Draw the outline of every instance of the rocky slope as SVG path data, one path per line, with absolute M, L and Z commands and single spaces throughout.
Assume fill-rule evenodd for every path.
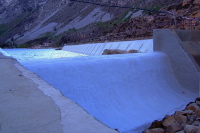
M 76 43 L 99 42 L 110 41 L 125 40 L 142 39 L 147 38 L 151 38 L 153 34 L 153 29 L 163 29 L 167 28 L 178 29 L 199 30 L 200 28 L 200 22 L 199 18 L 200 16 L 199 11 L 200 7 L 199 0 L 189 1 L 191 0 L 185 0 L 185 1 L 175 4 L 175 3 L 171 5 L 161 8 L 160 11 L 169 12 L 170 12 L 176 15 L 176 16 L 173 15 L 169 13 L 153 13 L 138 11 L 130 11 L 127 13 L 132 12 L 134 17 L 129 19 L 125 19 L 121 18 L 121 23 L 117 23 L 118 19 L 110 21 L 96 23 L 95 25 L 91 26 L 92 28 L 85 30 L 86 29 L 72 32 L 74 33 L 65 33 L 65 34 L 60 40 L 61 45 L 63 43 L 67 43 L 71 44 L 72 43 Z M 194 18 L 198 20 L 199 21 L 188 19 L 190 18 Z M 189 17 L 187 18 L 184 17 Z
M 153 29 L 164 29 L 168 28 L 175 29 L 198 30 L 200 30 L 200 1 L 198 0 L 193 0 L 195 1 L 190 0 L 186 0 L 180 3 L 167 6 L 160 9 L 160 11 L 169 12 L 174 14 L 174 15 L 166 13 L 149 13 L 145 14 L 138 16 L 131 19 L 126 22 L 120 23 L 117 25 L 113 26 L 110 30 L 110 32 L 102 36 L 95 38 L 94 41 L 101 42 L 106 41 L 127 40 L 148 38 L 152 37 L 153 33 Z M 194 20 L 191 19 L 196 19 Z
M 43 42 L 52 42 L 58 44 L 76 42 L 97 41 L 106 40 L 99 37 L 109 33 L 115 33 L 112 31 L 113 27 L 118 26 L 118 24 L 122 22 L 126 22 L 130 19 L 142 14 L 142 11 L 117 8 L 105 7 L 90 4 L 75 2 L 67 0 L 4 0 L 0 0 L 0 44 L 7 44 L 11 45 L 15 44 L 19 45 L 28 42 L 27 44 L 31 45 Z M 84 0 L 87 1 L 109 5 L 129 6 L 140 7 L 148 9 L 155 9 L 157 10 L 161 7 L 171 4 L 175 4 L 182 1 L 180 0 L 118 0 L 100 0 L 96 1 L 92 0 Z M 89 40 L 85 38 L 89 36 Z
M 198 97 L 195 102 L 191 102 L 185 109 L 186 110 L 181 111 L 177 111 L 172 115 L 168 115 L 160 121 L 154 121 L 150 127 L 146 130 L 142 133 L 199 133 L 200 131 L 200 100 Z

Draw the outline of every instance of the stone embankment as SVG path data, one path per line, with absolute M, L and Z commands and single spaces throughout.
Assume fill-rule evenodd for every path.
M 159 121 L 157 121 L 157 120 L 153 122 L 149 129 L 145 130 L 143 133 L 200 133 L 200 98 L 197 98 L 195 102 L 191 103 L 190 103 L 186 106 L 185 110 L 181 111 L 176 111 L 175 114 L 171 115 L 167 115 L 163 120 Z

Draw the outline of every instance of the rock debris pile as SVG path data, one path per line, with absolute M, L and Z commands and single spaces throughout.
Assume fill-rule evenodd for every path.
M 197 98 L 195 102 L 191 103 L 190 103 L 186 106 L 185 110 L 181 111 L 176 111 L 175 114 L 171 115 L 172 116 L 168 115 L 163 119 L 164 120 L 158 121 L 157 120 L 153 122 L 149 129 L 146 130 L 142 133 L 200 133 L 200 98 Z

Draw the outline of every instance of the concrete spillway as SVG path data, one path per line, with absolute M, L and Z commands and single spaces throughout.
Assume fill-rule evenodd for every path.
M 62 94 L 74 101 L 97 119 L 103 123 L 114 129 L 117 129 L 121 132 L 131 131 L 134 132 L 138 132 L 149 126 L 151 122 L 162 118 L 167 114 L 175 113 L 173 112 L 178 109 L 180 110 L 184 108 L 187 103 L 194 99 L 195 95 L 182 88 L 174 77 L 168 58 L 165 54 L 159 53 L 150 53 L 148 54 L 135 54 L 104 56 L 83 57 L 43 60 L 22 62 L 23 65 L 38 75 L 53 86 L 61 91 Z
M 97 119 L 111 128 L 119 130 L 121 132 L 140 132 L 147 128 L 151 123 L 152 121 L 161 119 L 168 114 L 172 114 L 177 110 L 182 110 L 189 102 L 194 101 L 198 95 L 199 85 L 199 77 L 198 66 L 194 65 L 193 60 L 181 45 L 181 39 L 169 30 L 156 30 L 154 33 L 154 50 L 159 52 L 118 55 L 90 56 L 71 58 L 47 59 L 31 60 L 27 60 L 21 61 L 21 64 L 38 75 L 53 86 L 61 91 L 62 94 L 74 101 Z M 95 50 L 97 46 L 96 45 L 91 48 L 86 48 Z M 72 50 L 78 49 L 78 46 L 73 46 Z M 96 50 L 96 54 L 102 52 L 103 48 L 101 51 Z M 80 46 L 79 50 L 83 50 L 83 46 Z

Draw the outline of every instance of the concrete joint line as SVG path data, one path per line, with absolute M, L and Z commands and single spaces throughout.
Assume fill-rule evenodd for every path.
M 139 52 L 142 47 L 144 43 L 143 43 L 138 50 Z

